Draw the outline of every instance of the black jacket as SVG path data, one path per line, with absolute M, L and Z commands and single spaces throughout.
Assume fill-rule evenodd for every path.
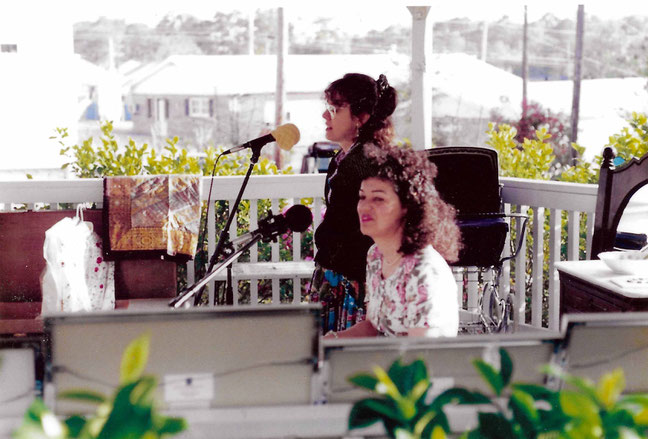
M 359 221 L 357 213 L 358 194 L 362 180 L 369 176 L 370 165 L 363 151 L 363 145 L 357 145 L 337 164 L 335 157 L 331 160 L 328 170 L 325 188 L 325 196 L 327 209 L 323 220 L 315 232 L 315 240 L 318 251 L 314 260 L 325 268 L 330 269 L 350 279 L 364 283 L 366 271 L 366 253 L 374 241 L 360 232 Z

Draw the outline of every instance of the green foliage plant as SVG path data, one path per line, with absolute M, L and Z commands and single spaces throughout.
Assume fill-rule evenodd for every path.
M 610 136 L 608 146 L 616 148 L 617 156 L 626 161 L 634 157 L 638 158 L 648 153 L 648 115 L 644 113 L 632 112 L 630 116 L 627 120 L 629 126 L 622 128 L 620 133 Z M 600 167 L 600 156 L 598 160 Z
M 445 438 L 449 430 L 448 421 L 439 403 L 426 404 L 426 397 L 431 385 L 426 366 L 422 360 L 416 360 L 408 365 L 403 365 L 400 359 L 392 364 L 388 371 L 376 366 L 373 375 L 365 373 L 359 373 L 349 378 L 350 382 L 357 386 L 371 391 L 376 397 L 362 399 L 354 404 L 349 415 L 348 426 L 349 430 L 367 427 L 381 420 L 389 437 L 403 439 L 410 438 L 414 439 L 427 438 L 440 439 Z
M 69 135 L 66 128 L 56 128 L 56 134 L 50 138 L 56 140 L 60 147 L 60 154 L 70 160 L 61 167 L 64 169 L 69 168 L 76 177 L 83 178 L 102 178 L 107 176 L 181 174 L 220 175 L 243 175 L 247 170 L 245 154 L 225 155 L 214 169 L 217 156 L 220 151 L 211 146 L 205 148 L 201 154 L 190 154 L 188 150 L 180 146 L 178 137 L 168 138 L 160 153 L 145 143 L 139 146 L 131 137 L 125 145 L 120 146 L 113 132 L 113 125 L 109 120 L 100 125 L 101 135 L 99 145 L 95 145 L 94 138 L 90 137 L 75 145 L 68 145 L 65 140 Z M 252 172 L 256 175 L 268 175 L 290 173 L 291 169 L 280 171 L 275 163 L 262 156 Z
M 351 377 L 350 381 L 357 386 L 370 390 L 379 396 L 357 401 L 352 407 L 349 418 L 349 429 L 363 428 L 381 420 L 388 435 L 393 438 L 444 438 L 449 432 L 447 414 L 443 411 L 453 405 L 474 405 L 477 413 L 477 426 L 463 433 L 461 437 L 467 439 L 485 438 L 492 439 L 540 439 L 547 438 L 570 439 L 635 438 L 648 437 L 648 394 L 623 395 L 625 384 L 623 371 L 618 369 L 603 375 L 598 383 L 566 373 L 555 366 L 544 366 L 543 371 L 563 381 L 566 385 L 559 391 L 542 385 L 511 382 L 514 365 L 506 349 L 499 349 L 500 364 L 495 366 L 481 359 L 473 359 L 473 365 L 493 393 L 487 394 L 457 386 L 443 392 L 430 403 L 425 403 L 425 396 L 431 385 L 423 360 L 416 360 L 409 365 L 403 365 L 400 359 L 395 361 L 388 372 L 374 367 L 374 375 L 361 373 Z
M 81 389 L 62 392 L 60 398 L 96 405 L 96 412 L 93 416 L 72 415 L 62 421 L 52 413 L 40 399 L 36 399 L 28 409 L 20 426 L 13 434 L 13 439 L 157 439 L 175 435 L 187 429 L 187 424 L 184 419 L 165 416 L 161 414 L 155 403 L 154 394 L 157 384 L 157 378 L 143 373 L 148 360 L 150 338 L 148 334 L 144 334 L 131 342 L 124 351 L 120 368 L 120 384 L 111 397 L 94 391 Z
M 573 142 L 572 146 L 576 151 L 579 158 L 574 166 L 568 166 L 563 168 L 561 173 L 557 176 L 557 180 L 567 182 L 590 184 L 597 184 L 598 180 L 600 164 L 596 165 L 594 163 L 585 161 L 581 159 L 585 151 L 585 148 Z
M 487 144 L 498 151 L 501 176 L 545 180 L 556 180 L 579 183 L 596 184 L 598 180 L 598 172 L 602 159 L 602 155 L 596 155 L 592 163 L 582 159 L 586 149 L 576 143 L 570 144 L 576 158 L 574 165 L 561 165 L 555 161 L 555 144 L 552 148 L 552 135 L 543 127 L 535 131 L 535 138 L 525 137 L 522 142 L 518 141 L 519 134 L 514 126 L 507 124 L 499 124 L 491 123 L 487 132 L 488 137 Z M 620 133 L 610 136 L 607 146 L 615 147 L 618 157 L 624 161 L 629 161 L 633 156 L 638 158 L 648 153 L 648 116 L 644 113 L 632 112 L 630 116 L 626 121 L 628 126 L 622 128 Z
M 491 123 L 487 132 L 489 138 L 487 144 L 497 150 L 500 167 L 500 175 L 504 177 L 512 177 L 545 180 L 551 179 L 552 173 L 552 168 L 555 158 L 551 144 L 547 142 L 550 137 L 545 127 L 535 131 L 535 139 L 525 138 L 522 144 L 516 143 L 517 130 L 508 124 L 496 125 Z
M 565 389 L 559 392 L 559 406 L 566 421 L 562 427 L 564 431 L 557 437 L 564 438 L 629 438 L 648 437 L 648 394 L 624 394 L 625 384 L 625 377 L 622 369 L 618 368 L 602 376 L 598 383 L 566 373 L 557 367 L 546 366 L 545 371 L 550 374 L 561 378 L 567 385 Z

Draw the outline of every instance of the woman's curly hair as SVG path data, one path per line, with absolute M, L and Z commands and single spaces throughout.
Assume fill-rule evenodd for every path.
M 434 179 L 437 174 L 437 168 L 427 157 L 424 151 L 416 151 L 408 148 L 391 146 L 383 147 L 367 146 L 364 151 L 372 166 L 368 178 L 374 177 L 390 181 L 393 185 L 402 205 L 406 210 L 401 247 L 399 251 L 406 255 L 412 254 L 430 244 L 449 262 L 456 262 L 461 246 L 461 238 L 459 229 L 455 221 L 455 208 L 443 201 L 434 187 Z
M 374 80 L 370 76 L 358 73 L 348 73 L 341 78 L 331 83 L 324 92 L 325 99 L 334 105 L 339 106 L 349 104 L 352 115 L 358 117 L 363 114 L 369 114 L 369 119 L 361 127 L 355 140 L 364 143 L 373 143 L 379 146 L 386 146 L 390 144 L 394 136 L 394 131 L 391 116 L 397 105 L 397 92 L 388 82 L 386 76 L 381 74 L 378 80 Z

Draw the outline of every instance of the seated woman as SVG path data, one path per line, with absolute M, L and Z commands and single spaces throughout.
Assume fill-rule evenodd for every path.
M 357 208 L 362 233 L 372 238 L 375 243 L 368 251 L 366 290 L 367 319 L 346 330 L 327 334 L 326 338 L 415 335 L 438 336 L 454 336 L 458 333 L 459 311 L 456 282 L 447 261 L 456 261 L 460 247 L 460 232 L 454 220 L 454 208 L 441 200 L 432 183 L 438 171 L 425 154 L 410 149 L 391 147 L 381 149 L 373 147 L 365 150 L 372 167 L 370 176 L 362 180 Z

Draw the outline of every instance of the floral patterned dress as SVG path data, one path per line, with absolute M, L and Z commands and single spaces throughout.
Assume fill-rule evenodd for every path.
M 406 335 L 410 328 L 429 328 L 428 336 L 457 336 L 459 320 L 459 309 L 457 297 L 457 287 L 451 269 L 438 252 L 430 245 L 412 255 L 404 256 L 399 266 L 392 275 L 385 279 L 382 275 L 382 255 L 377 246 L 373 245 L 367 254 L 367 293 L 366 297 L 367 309 L 367 318 L 379 332 L 389 336 Z

